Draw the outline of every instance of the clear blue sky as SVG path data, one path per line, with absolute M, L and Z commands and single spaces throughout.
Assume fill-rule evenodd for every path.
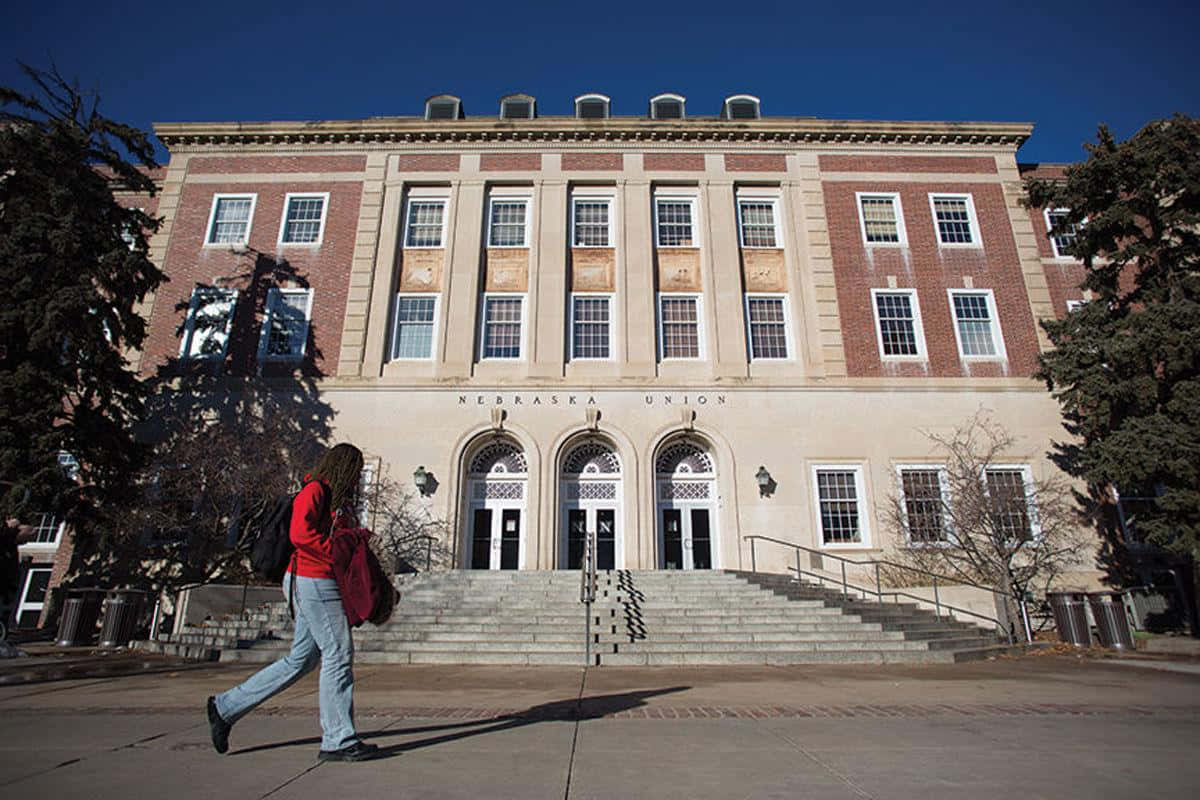
M 664 90 L 685 94 L 691 114 L 715 115 L 724 96 L 744 90 L 762 97 L 764 115 L 867 119 L 1031 121 L 1036 133 L 1018 154 L 1022 161 L 1076 161 L 1102 120 L 1123 138 L 1151 119 L 1177 112 L 1200 115 L 1200 72 L 1197 61 L 1200 3 L 1148 0 L 1141 9 L 1129 2 L 875 2 L 625 2 L 384 2 L 295 0 L 275 8 L 248 0 L 166 4 L 36 1 L 8 3 L 0 30 L 0 84 L 24 88 L 15 60 L 42 67 L 55 63 L 63 74 L 100 93 L 107 116 L 146 128 L 154 121 L 337 119 L 420 114 L 425 97 L 444 91 L 462 96 L 468 115 L 495 115 L 500 95 L 520 90 L 535 95 L 542 114 L 571 114 L 574 95 L 597 90 L 613 97 L 613 114 L 644 114 L 649 96 Z

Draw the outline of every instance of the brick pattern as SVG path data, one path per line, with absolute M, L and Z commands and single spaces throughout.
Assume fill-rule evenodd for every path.
M 480 164 L 481 171 L 539 171 L 541 167 L 541 154 L 531 153 L 489 153 L 481 155 Z
M 645 153 L 643 157 L 643 167 L 645 171 L 704 171 L 705 167 L 704 155 L 699 153 Z
M 195 174 L 279 173 L 352 172 L 362 172 L 365 168 L 367 157 L 360 155 L 324 156 L 273 156 L 195 157 L 189 163 L 189 172 Z
M 783 154 L 728 154 L 724 155 L 725 169 L 730 172 L 783 172 L 787 171 L 786 159 Z
M 602 170 L 619 171 L 623 169 L 623 156 L 619 153 L 564 153 L 562 157 L 562 169 L 583 171 L 592 170 Z
M 1031 376 L 1035 369 L 1039 343 L 1001 186 L 991 185 L 847 183 L 826 183 L 824 189 L 848 372 L 849 376 L 976 377 L 1004 377 Z M 878 350 L 870 289 L 888 287 L 887 276 L 895 276 L 898 288 L 917 288 L 929 364 L 883 363 Z M 946 290 L 964 288 L 964 276 L 971 276 L 974 288 L 993 290 L 1008 361 L 1004 362 L 964 362 L 959 359 L 953 319 Z M 896 192 L 900 194 L 909 248 L 866 248 L 862 241 L 855 192 Z M 939 248 L 927 194 L 934 192 L 972 193 L 984 248 Z
M 1060 180 L 1065 178 L 1065 172 L 1067 165 L 1063 164 L 1045 163 L 1034 163 L 1032 164 L 1018 164 L 1018 170 L 1022 179 L 1036 178 L 1041 179 L 1055 179 Z
M 946 156 L 921 157 L 912 156 L 826 155 L 822 155 L 818 158 L 821 171 L 852 172 L 936 173 L 969 173 L 988 174 L 998 172 L 994 158 L 978 157 Z
M 1055 262 L 1045 264 L 1044 268 L 1046 280 L 1052 300 L 1055 316 L 1060 319 L 1067 314 L 1067 300 L 1083 300 L 1083 293 L 1080 287 L 1086 275 L 1086 271 L 1082 264 L 1075 262 Z
M 422 155 L 400 155 L 395 157 L 398 169 L 401 173 L 412 172 L 459 172 L 461 158 L 459 154 L 424 154 Z

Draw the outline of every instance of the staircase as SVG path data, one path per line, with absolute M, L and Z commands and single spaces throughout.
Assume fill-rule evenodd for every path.
M 912 605 L 843 600 L 838 592 L 788 580 L 788 576 L 714 571 L 613 571 L 600 572 L 597 600 L 592 610 L 590 660 L 591 665 L 768 665 L 834 663 L 913 663 L 952 662 L 985 653 L 999 644 L 995 634 L 969 624 L 941 619 Z M 517 572 L 455 571 L 422 574 L 406 580 L 393 618 L 382 627 L 366 625 L 354 632 L 357 664 L 462 664 L 581 665 L 585 663 L 584 609 L 578 600 L 580 574 L 576 571 Z M 139 644 L 142 649 L 198 659 L 256 663 L 272 662 L 290 648 L 291 626 L 286 605 L 280 601 L 238 618 L 208 620 L 174 635 Z

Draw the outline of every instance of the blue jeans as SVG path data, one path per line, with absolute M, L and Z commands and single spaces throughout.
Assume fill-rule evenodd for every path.
M 338 750 L 358 742 L 354 724 L 353 699 L 353 641 L 335 580 L 296 576 L 295 621 L 292 648 L 288 655 L 257 672 L 246 681 L 215 697 L 216 710 L 227 723 L 232 724 L 266 700 L 290 686 L 320 663 L 319 705 L 322 730 L 321 750 Z M 286 598 L 290 588 L 291 576 L 285 574 L 283 587 Z

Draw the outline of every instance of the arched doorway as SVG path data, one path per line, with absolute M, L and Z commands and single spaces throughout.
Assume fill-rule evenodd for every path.
M 528 483 L 528 468 L 523 450 L 514 442 L 505 439 L 491 442 L 479 449 L 468 462 L 467 489 L 467 526 L 464 567 L 471 569 L 493 569 L 516 570 L 524 560 L 526 503 Z
M 655 459 L 658 545 L 658 566 L 667 569 L 708 569 L 713 568 L 717 551 L 716 510 L 717 497 L 715 463 L 709 449 L 703 442 L 691 437 L 672 439 L 661 447 Z
M 621 464 L 613 448 L 604 441 L 590 440 L 576 445 L 569 450 L 562 463 L 560 492 L 562 511 L 559 563 L 569 570 L 581 567 L 584 545 L 588 532 L 594 532 L 596 543 L 596 565 L 598 569 L 614 569 L 623 559 L 621 532 Z

